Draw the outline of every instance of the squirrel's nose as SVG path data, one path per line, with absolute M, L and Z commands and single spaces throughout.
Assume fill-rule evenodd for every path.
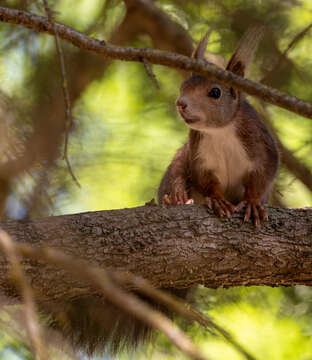
M 177 107 L 183 109 L 181 110 L 185 110 L 187 106 L 187 105 L 186 101 L 180 98 L 178 98 L 176 102 L 176 105 Z

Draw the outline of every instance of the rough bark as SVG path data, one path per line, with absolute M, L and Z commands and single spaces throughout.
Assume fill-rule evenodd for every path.
M 281 285 L 312 284 L 312 208 L 300 209 L 291 209 L 269 208 L 270 220 L 257 230 L 250 224 L 241 224 L 241 217 L 238 213 L 231 219 L 222 220 L 210 214 L 204 206 L 190 206 L 164 208 L 156 206 L 148 206 L 129 209 L 86 213 L 53 217 L 24 222 L 4 222 L 0 226 L 18 241 L 36 246 L 51 246 L 75 257 L 83 259 L 98 266 L 132 272 L 149 280 L 157 287 L 188 287 L 195 284 L 202 284 L 210 288 L 244 285 L 263 285 L 276 286 Z M 93 292 L 87 285 L 75 281 L 63 271 L 43 264 L 25 260 L 25 268 L 34 289 L 41 297 L 41 301 L 74 298 Z M 8 265 L 3 255 L 0 255 L 0 292 L 14 298 L 15 292 L 7 280 Z

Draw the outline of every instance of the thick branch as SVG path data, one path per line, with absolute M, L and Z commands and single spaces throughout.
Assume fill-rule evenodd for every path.
M 263 100 L 309 118 L 312 118 L 312 104 L 302 101 L 295 97 L 284 94 L 276 90 L 240 77 L 230 72 L 225 71 L 212 64 L 199 60 L 192 59 L 181 55 L 163 52 L 151 49 L 142 49 L 126 47 L 110 46 L 101 41 L 90 38 L 79 32 L 71 28 L 58 23 L 54 23 L 60 38 L 70 42 L 77 47 L 114 59 L 126 61 L 142 61 L 143 58 L 152 63 L 199 73 L 206 75 L 221 82 L 237 88 L 247 93 L 258 97 Z M 53 28 L 50 22 L 46 18 L 22 11 L 0 7 L 0 21 L 17 24 L 24 26 L 37 31 L 53 34 Z
M 130 272 L 148 279 L 157 287 L 188 287 L 194 284 L 203 284 L 208 287 L 247 285 L 265 285 L 274 286 L 281 285 L 312 284 L 312 209 L 289 209 L 269 208 L 271 220 L 258 229 L 249 224 L 241 225 L 241 217 L 237 214 L 230 220 L 221 220 L 209 214 L 203 206 L 190 206 L 165 208 L 154 206 L 148 206 L 131 209 L 97 212 L 46 218 L 25 222 L 9 222 L 0 224 L 17 241 L 35 246 L 50 246 L 99 266 Z M 76 281 L 64 271 L 32 261 L 25 261 L 27 274 L 36 293 L 40 294 L 42 301 L 74 298 L 95 292 L 83 284 Z M 0 257 L 0 292 L 14 297 L 15 293 L 8 284 L 6 274 L 8 266 L 4 257 Z

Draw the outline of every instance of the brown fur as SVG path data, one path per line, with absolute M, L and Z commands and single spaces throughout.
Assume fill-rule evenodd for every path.
M 245 99 L 240 92 L 201 75 L 194 74 L 182 84 L 179 97 L 176 102 L 179 113 L 190 129 L 188 142 L 179 150 L 165 173 L 158 190 L 158 199 L 159 203 L 178 205 L 188 203 L 191 199 L 196 203 L 203 203 L 214 209 L 219 216 L 229 216 L 231 212 L 240 210 L 246 206 L 245 221 L 252 217 L 256 226 L 268 216 L 262 206 L 268 201 L 271 185 L 278 168 L 279 158 L 275 141 L 255 110 Z M 243 76 L 251 61 L 262 33 L 263 29 L 253 28 L 247 32 L 239 43 L 227 66 L 227 70 Z M 207 39 L 207 35 L 199 44 L 194 53 L 195 57 L 203 59 Z M 212 92 L 217 89 L 217 96 Z
M 236 135 L 246 152 L 246 155 L 253 165 L 253 172 L 247 173 L 240 185 L 248 188 L 248 196 L 258 198 L 262 204 L 267 203 L 271 185 L 276 173 L 278 166 L 278 153 L 275 142 L 268 130 L 261 120 L 256 112 L 246 100 L 242 99 L 237 113 L 232 122 L 235 126 Z M 162 199 L 165 194 L 169 194 L 173 191 L 187 191 L 188 197 L 195 193 L 202 195 L 201 199 L 196 201 L 194 198 L 195 203 L 204 203 L 204 196 L 209 196 L 211 192 L 211 186 L 215 187 L 215 183 L 219 183 L 212 171 L 201 168 L 201 160 L 197 156 L 199 146 L 205 136 L 202 132 L 194 130 L 190 130 L 188 142 L 184 146 L 180 148 L 166 172 L 159 187 L 158 196 L 159 203 L 162 203 Z M 234 205 L 243 200 L 245 193 L 241 193 L 240 186 L 232 194 L 228 195 L 227 200 L 232 201 Z
M 42 310 L 50 314 L 51 319 L 50 326 L 53 330 L 59 331 L 76 350 L 82 350 L 89 356 L 96 354 L 100 355 L 106 353 L 114 356 L 122 351 L 132 352 L 145 343 L 151 341 L 154 335 L 151 328 L 125 311 L 117 307 L 111 303 L 99 297 L 92 296 L 74 300 L 68 303 L 60 303 L 46 304 Z M 135 294 L 142 300 L 168 316 L 172 317 L 167 308 L 148 298 L 139 294 Z M 184 299 L 187 294 L 187 289 L 162 289 Z

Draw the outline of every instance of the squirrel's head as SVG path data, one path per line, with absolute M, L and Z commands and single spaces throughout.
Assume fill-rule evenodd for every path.
M 208 128 L 222 127 L 228 124 L 233 120 L 238 109 L 241 96 L 239 91 L 231 87 L 224 85 L 206 77 L 196 74 L 194 74 L 182 83 L 180 90 L 180 95 L 176 102 L 177 109 L 179 113 L 189 127 L 195 130 L 203 131 Z M 263 28 L 256 27 L 248 30 L 239 43 L 235 51 L 225 69 L 243 77 L 248 67 L 252 60 L 259 41 L 263 33 Z M 199 43 L 192 56 L 197 59 L 202 59 L 206 61 L 205 56 L 206 46 L 207 48 L 208 33 Z

